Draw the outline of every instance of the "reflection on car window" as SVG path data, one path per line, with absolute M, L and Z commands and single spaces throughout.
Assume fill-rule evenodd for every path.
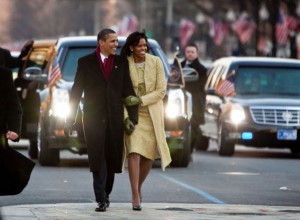
M 71 48 L 69 49 L 61 68 L 62 68 L 61 70 L 63 75 L 63 79 L 67 81 L 74 81 L 75 73 L 76 75 L 77 66 L 77 62 L 79 58 L 84 56 L 95 51 L 95 47 L 87 47 L 83 48 Z
M 238 70 L 236 81 L 236 92 L 239 94 L 271 94 L 292 95 L 290 94 L 300 95 L 299 85 L 300 83 L 300 69 L 296 68 L 284 68 L 276 67 L 278 68 L 263 67 L 257 68 L 259 67 L 243 67 Z

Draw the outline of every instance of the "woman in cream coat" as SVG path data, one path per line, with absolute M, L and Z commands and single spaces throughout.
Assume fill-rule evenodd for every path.
M 170 154 L 166 139 L 164 128 L 164 115 L 163 98 L 166 92 L 166 80 L 162 61 L 157 57 L 148 53 L 148 44 L 146 35 L 142 32 L 134 32 L 128 36 L 120 54 L 128 57 L 130 74 L 134 89 L 138 97 L 129 97 L 124 100 L 125 105 L 139 105 L 138 117 L 138 123 L 131 135 L 125 134 L 125 141 L 126 155 L 128 158 L 128 168 L 132 194 L 132 202 L 133 210 L 141 210 L 141 195 L 142 185 L 153 165 L 153 161 L 157 158 L 161 158 L 162 171 L 170 164 L 171 160 Z

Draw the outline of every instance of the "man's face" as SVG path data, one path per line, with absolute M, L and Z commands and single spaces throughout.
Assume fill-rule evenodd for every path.
M 185 48 L 185 58 L 190 62 L 191 62 L 198 58 L 198 56 L 197 49 L 195 47 L 189 46 Z
M 103 55 L 107 56 L 107 57 L 111 55 L 115 55 L 116 54 L 116 50 L 118 45 L 118 37 L 116 33 L 112 33 L 107 35 L 107 39 L 105 41 L 101 40 L 99 40 L 100 50 Z

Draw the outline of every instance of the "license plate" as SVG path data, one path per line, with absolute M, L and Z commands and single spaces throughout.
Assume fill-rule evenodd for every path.
M 281 129 L 277 131 L 277 139 L 280 140 L 297 140 L 297 130 L 293 129 Z

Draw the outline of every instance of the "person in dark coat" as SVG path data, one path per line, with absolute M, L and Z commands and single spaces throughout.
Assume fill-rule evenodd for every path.
M 8 147 L 8 139 L 15 142 L 19 141 L 20 137 L 21 130 L 22 110 L 20 102 L 15 88 L 13 83 L 12 72 L 8 69 L 0 65 L 0 159 L 0 195 L 4 195 L 15 194 L 11 192 L 14 192 L 18 187 L 18 183 L 16 183 L 16 188 L 14 188 L 15 184 L 13 179 L 9 178 L 8 173 L 7 166 L 7 162 L 13 158 L 5 158 L 4 154 Z
M 74 83 L 70 94 L 71 116 L 68 120 L 67 127 L 75 123 L 77 117 L 73 114 L 76 112 L 83 93 L 84 93 L 83 108 L 83 123 L 88 155 L 90 170 L 93 174 L 93 184 L 97 207 L 95 211 L 105 211 L 109 204 L 109 195 L 112 190 L 115 173 L 121 173 L 123 165 L 124 128 L 130 128 L 125 131 L 132 132 L 131 128 L 138 122 L 138 106 L 126 107 L 129 116 L 128 120 L 124 120 L 124 109 L 122 100 L 131 95 L 135 95 L 129 73 L 129 68 L 127 58 L 115 55 L 118 44 L 118 37 L 114 30 L 108 29 L 104 29 L 97 35 L 98 46 L 95 52 L 79 59 Z M 124 121 L 126 122 L 124 127 Z
M 7 146 L 7 139 L 14 141 L 18 141 L 20 137 L 21 127 L 22 108 L 15 88 L 13 83 L 12 72 L 8 69 L 0 65 L 0 124 L 1 146 L 3 147 Z
M 199 76 L 198 80 L 194 82 L 186 82 L 185 86 L 186 90 L 190 92 L 192 96 L 192 111 L 191 124 L 192 132 L 191 153 L 192 153 L 194 149 L 196 143 L 197 137 L 199 134 L 199 125 L 204 123 L 204 119 L 205 103 L 206 95 L 204 90 L 205 84 L 207 80 L 207 70 L 200 62 L 198 58 L 198 46 L 194 43 L 188 43 L 184 49 L 185 59 L 181 62 L 182 68 L 187 67 L 194 68 L 198 72 Z
M 15 68 L 19 68 L 19 72 L 18 77 L 14 80 L 15 88 L 25 88 L 18 92 L 19 97 L 23 111 L 23 122 L 27 122 L 28 121 L 32 122 L 36 122 L 36 126 L 39 118 L 40 97 L 36 91 L 38 83 L 33 81 L 28 80 L 23 78 L 22 73 L 20 72 L 23 68 L 24 62 L 23 58 L 26 57 L 32 48 L 34 41 L 29 39 L 23 46 L 19 56 L 17 57 L 12 56 L 9 50 L 0 47 L 0 66 L 2 65 L 10 69 Z M 31 159 L 37 159 L 38 155 L 37 139 L 37 135 L 30 138 L 30 145 L 28 148 L 28 153 Z M 25 137 L 28 138 L 26 134 L 27 126 L 26 128 L 27 123 L 22 124 L 22 132 Z M 37 111 L 32 111 L 33 108 Z M 26 109 L 30 109 L 30 111 L 26 110 Z
M 28 183 L 33 168 L 35 163 L 26 157 L 22 154 L 12 148 L 8 146 L 8 140 L 15 142 L 19 141 L 21 133 L 22 109 L 16 90 L 13 83 L 13 79 L 11 70 L 0 65 L 0 181 L 0 196 L 13 195 L 21 193 Z

